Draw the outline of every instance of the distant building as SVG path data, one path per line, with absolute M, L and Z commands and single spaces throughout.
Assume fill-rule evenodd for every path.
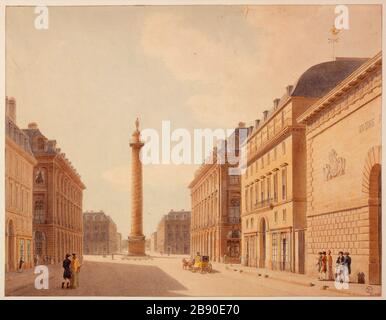
M 150 237 L 151 242 L 150 247 L 150 251 L 155 252 L 157 252 L 157 232 L 153 232 L 151 235 L 151 239 Z
M 84 234 L 84 254 L 91 255 L 104 255 L 109 254 L 116 253 L 118 248 L 117 243 L 117 229 L 116 225 L 112 219 L 102 211 L 88 211 L 83 214 L 84 228 L 83 226 Z
M 117 233 L 117 246 L 116 250 L 118 254 L 119 253 L 122 251 L 121 243 L 122 245 L 122 237 L 121 233 Z
M 150 251 L 151 247 L 151 239 L 147 238 L 145 241 L 145 247 L 146 251 Z
M 190 225 L 191 213 L 185 210 L 177 211 L 171 210 L 168 214 L 163 217 L 159 223 L 157 230 L 157 251 L 161 253 L 168 254 L 190 254 Z
M 34 247 L 35 259 L 40 263 L 56 263 L 62 261 L 66 253 L 76 253 L 81 257 L 83 253 L 83 218 L 82 214 L 83 192 L 85 186 L 76 170 L 63 152 L 56 145 L 56 141 L 47 139 L 39 129 L 36 123 L 30 123 L 27 129 L 23 129 L 24 133 L 28 136 L 32 151 L 37 161 L 33 174 L 33 219 Z
M 122 239 L 121 242 L 121 252 L 123 252 L 127 253 L 128 251 L 128 239 Z
M 28 136 L 16 126 L 16 103 L 14 98 L 6 98 L 6 105 L 5 130 L 5 218 L 6 225 L 5 262 L 5 271 L 15 271 L 18 267 L 18 263 L 22 257 L 24 261 L 24 268 L 30 268 L 33 264 L 33 228 L 32 224 L 33 218 L 33 211 L 32 207 L 33 195 L 33 169 L 37 162 L 32 152 L 30 145 Z

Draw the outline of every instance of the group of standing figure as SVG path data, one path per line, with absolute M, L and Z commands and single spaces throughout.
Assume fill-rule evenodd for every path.
M 349 282 L 349 277 L 351 273 L 351 257 L 349 256 L 349 252 L 340 251 L 337 258 L 334 271 L 333 266 L 333 258 L 331 254 L 331 250 L 328 250 L 328 252 L 325 251 L 317 253 L 319 254 L 318 258 L 317 267 L 319 274 L 319 280 L 333 280 L 343 282 Z
M 66 254 L 65 258 L 63 261 L 63 266 L 64 270 L 63 277 L 64 281 L 62 283 L 62 289 L 69 288 L 76 289 L 79 285 L 79 275 L 81 266 L 80 262 L 75 253 L 71 254 L 73 255 L 67 254 Z

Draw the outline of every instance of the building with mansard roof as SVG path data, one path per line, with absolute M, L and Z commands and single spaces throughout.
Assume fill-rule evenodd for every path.
M 89 255 L 104 255 L 118 253 L 121 251 L 121 234 L 117 232 L 117 227 L 115 223 L 110 216 L 109 216 L 103 211 L 87 211 L 83 213 L 84 233 L 84 254 Z
M 156 235 L 157 233 L 157 241 L 156 250 L 161 253 L 168 254 L 190 254 L 190 234 L 191 216 L 191 212 L 183 210 L 178 211 L 172 210 L 161 219 L 158 225 Z
M 42 263 L 56 263 L 62 261 L 66 253 L 76 253 L 81 257 L 83 253 L 83 218 L 82 214 L 83 194 L 85 187 L 80 176 L 70 161 L 57 145 L 55 140 L 50 140 L 41 132 L 36 123 L 30 123 L 27 129 L 23 129 L 24 133 L 28 136 L 30 145 L 37 162 L 34 168 L 33 177 L 33 221 L 34 249 L 35 259 Z

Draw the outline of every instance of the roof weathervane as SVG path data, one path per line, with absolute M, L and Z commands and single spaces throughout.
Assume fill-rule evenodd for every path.
M 135 121 L 136 131 L 139 131 L 139 118 L 137 117 Z
M 336 44 L 339 40 L 338 35 L 339 34 L 341 30 L 335 27 L 335 24 L 330 30 L 331 36 L 332 37 L 328 38 L 328 42 L 332 44 L 332 60 L 336 60 L 335 53 L 335 42 Z

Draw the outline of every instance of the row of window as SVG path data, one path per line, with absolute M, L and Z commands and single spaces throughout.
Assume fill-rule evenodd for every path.
M 192 219 L 191 224 L 192 222 L 193 227 L 201 227 L 214 224 L 216 220 L 216 216 L 218 212 L 218 204 L 217 197 L 213 197 L 213 198 L 205 200 L 206 201 L 202 202 L 192 209 Z
M 279 170 L 274 172 L 274 173 L 263 178 L 244 188 L 245 202 L 244 210 L 247 212 L 253 211 L 254 209 L 268 205 L 279 201 Z M 280 200 L 285 201 L 287 198 L 287 167 L 283 167 L 280 172 L 280 190 L 281 188 Z
M 269 260 L 271 261 L 271 268 L 275 270 L 287 270 L 287 271 L 291 269 L 291 249 L 290 232 L 277 232 L 271 234 L 271 250 L 270 254 L 271 256 Z M 246 253 L 248 260 L 247 262 L 249 266 L 255 266 L 259 265 L 258 260 L 264 264 L 267 258 L 265 255 L 266 250 L 258 250 L 259 245 L 266 246 L 266 235 L 263 235 L 263 243 L 258 244 L 259 237 L 254 235 L 245 238 L 246 245 L 247 251 Z
M 181 230 L 181 231 L 184 230 L 188 230 L 190 229 L 190 225 L 189 224 L 179 225 L 168 225 L 170 224 L 166 225 L 166 228 L 168 232 L 173 232 L 173 231 L 177 233 Z
M 189 232 L 177 233 L 171 233 L 171 232 L 167 234 L 167 237 L 168 241 L 179 240 L 185 240 L 189 239 Z
M 275 146 L 272 150 L 269 151 L 249 166 L 248 167 L 245 173 L 245 178 L 247 178 L 255 173 L 257 173 L 259 169 L 264 169 L 265 166 L 269 166 L 270 165 L 272 161 L 276 161 L 278 158 L 278 153 L 277 148 L 278 150 L 279 146 Z M 284 140 L 281 144 L 281 151 L 282 155 L 286 155 L 286 144 Z
M 269 123 L 264 127 L 251 139 L 249 140 L 247 148 L 248 148 L 248 156 L 255 152 L 271 138 L 279 132 L 281 131 L 284 126 L 292 121 L 288 111 L 284 109 L 280 114 L 276 115 L 275 118 L 271 119 Z
M 22 257 L 25 263 L 29 263 L 32 261 L 31 258 L 31 242 L 30 240 L 25 240 L 23 239 L 19 240 L 19 261 Z
M 65 227 L 69 227 L 73 228 L 77 230 L 81 230 L 82 226 L 82 217 L 81 210 L 74 205 L 70 204 L 67 202 L 64 203 L 62 202 L 59 203 L 59 199 L 57 200 L 56 217 L 56 222 L 60 225 Z M 34 213 L 33 220 L 34 218 L 34 223 L 41 224 L 47 223 L 46 208 L 46 204 L 44 200 L 40 199 L 35 201 L 34 206 Z
M 59 193 L 60 191 L 63 195 L 63 196 L 67 198 L 78 205 L 82 203 L 82 193 L 77 186 L 68 179 L 63 176 L 65 175 L 61 175 L 57 178 L 58 182 L 57 186 Z
M 253 217 L 245 219 L 245 225 L 246 229 L 253 229 L 255 226 L 254 222 L 255 222 Z M 281 222 L 284 223 L 287 221 L 287 214 L 286 209 L 282 209 L 281 213 Z M 280 212 L 276 211 L 274 213 L 274 223 L 276 224 L 280 222 L 279 213 Z
M 108 240 L 107 234 L 104 232 L 100 233 L 85 233 L 84 238 L 86 240 Z
M 192 199 L 193 203 L 195 203 L 200 201 L 204 199 L 209 195 L 211 194 L 217 190 L 217 173 L 215 172 L 209 176 L 203 183 L 192 192 Z
M 27 186 L 31 185 L 32 173 L 32 165 L 27 162 L 24 158 L 22 158 L 12 151 L 6 148 L 5 153 L 5 170 L 6 174 L 15 179 L 19 181 L 23 184 Z
M 26 216 L 30 215 L 31 211 L 30 200 L 31 195 L 29 194 L 32 193 L 20 184 L 14 181 L 7 180 L 6 191 L 6 210 L 12 210 Z

